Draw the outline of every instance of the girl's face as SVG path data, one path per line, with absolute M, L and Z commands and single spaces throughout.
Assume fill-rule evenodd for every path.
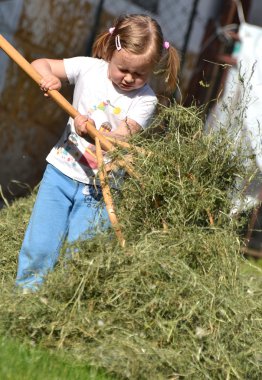
M 118 51 L 115 50 L 112 57 L 108 67 L 108 77 L 117 87 L 123 91 L 130 91 L 141 88 L 146 84 L 153 69 L 153 65 L 147 56 L 141 55 L 136 55 L 122 49 Z

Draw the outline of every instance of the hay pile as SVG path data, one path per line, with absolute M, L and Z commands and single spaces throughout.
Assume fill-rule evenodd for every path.
M 0 250 L 2 293 L 0 308 L 0 326 L 2 331 L 41 346 L 56 349 L 64 349 L 76 357 L 103 368 L 120 379 L 259 379 L 262 371 L 262 334 L 261 323 L 262 311 L 260 271 L 254 267 L 251 276 L 243 275 L 240 268 L 248 263 L 240 256 L 240 240 L 237 232 L 239 227 L 238 222 L 229 217 L 230 204 L 228 195 L 234 191 L 235 175 L 241 176 L 243 172 L 242 161 L 237 155 L 232 155 L 231 145 L 225 132 L 204 135 L 201 115 L 197 109 L 186 109 L 179 106 L 164 109 L 154 125 L 165 122 L 167 131 L 157 138 L 153 135 L 136 137 L 134 143 L 145 147 L 150 155 L 136 155 L 135 166 L 141 177 L 140 182 L 131 178 L 126 178 L 121 195 L 116 199 L 118 214 L 127 243 L 124 249 L 120 248 L 112 230 L 89 241 L 78 243 L 79 252 L 70 261 L 60 260 L 54 273 L 50 274 L 45 285 L 39 294 L 25 297 L 15 294 L 13 288 L 17 255 L 34 196 L 17 201 L 9 208 L 2 210 L 0 220 L 1 246 Z

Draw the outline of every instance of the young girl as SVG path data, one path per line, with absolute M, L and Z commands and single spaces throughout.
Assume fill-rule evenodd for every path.
M 81 114 L 74 119 L 69 119 L 63 135 L 47 157 L 47 167 L 44 174 L 19 256 L 16 285 L 22 288 L 24 293 L 37 290 L 42 283 L 46 274 L 53 268 L 58 259 L 59 251 L 65 239 L 70 243 L 89 238 L 109 225 L 108 217 L 97 178 L 97 163 L 92 153 L 94 146 L 86 132 L 86 121 L 92 122 L 103 133 L 119 139 L 126 139 L 147 127 L 153 116 L 158 99 L 148 83 L 154 71 L 164 73 L 165 93 L 172 93 L 175 89 L 179 59 L 176 49 L 164 41 L 160 26 L 155 20 L 145 15 L 127 15 L 118 19 L 113 27 L 99 36 L 93 45 L 93 57 L 77 57 L 63 60 L 39 59 L 31 63 L 42 76 L 40 87 L 48 97 L 47 90 L 60 90 L 62 80 L 74 85 L 73 105 Z

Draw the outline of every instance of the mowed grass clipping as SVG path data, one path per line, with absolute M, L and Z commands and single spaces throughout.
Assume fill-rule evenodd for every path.
M 0 247 L 2 293 L 0 305 L 0 322 L 2 330 L 8 335 L 43 348 L 63 350 L 79 360 L 104 369 L 113 376 L 120 379 L 260 379 L 262 371 L 262 328 L 261 269 L 251 266 L 240 254 L 241 240 L 238 233 L 242 221 L 230 217 L 230 198 L 235 191 L 235 179 L 246 175 L 243 160 L 236 152 L 236 148 L 224 130 L 207 135 L 203 133 L 203 123 L 200 111 L 194 108 L 185 109 L 178 105 L 163 109 L 152 128 L 164 125 L 164 131 L 157 135 L 153 133 L 134 138 L 133 144 L 145 147 L 146 154 L 133 153 L 133 163 L 141 179 L 126 178 L 121 193 L 115 193 L 116 209 L 126 241 L 125 249 L 120 247 L 112 230 L 89 241 L 76 243 L 78 249 L 71 260 L 66 260 L 63 254 L 54 272 L 49 275 L 45 284 L 38 294 L 27 296 L 18 295 L 14 290 L 17 256 L 35 195 L 17 201 L 10 207 L 2 210 L 0 220 L 1 249 Z M 248 266 L 250 275 L 241 271 L 243 266 Z

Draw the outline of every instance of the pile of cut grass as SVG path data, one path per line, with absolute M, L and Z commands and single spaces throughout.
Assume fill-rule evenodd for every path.
M 16 268 L 17 255 L 34 197 L 19 200 L 1 212 L 0 223 L 1 246 L 0 250 L 2 293 L 0 308 L 0 328 L 8 334 L 46 348 L 63 349 L 79 359 L 103 368 L 109 373 L 121 379 L 244 379 L 259 379 L 262 370 L 261 327 L 262 307 L 260 282 L 261 270 L 253 267 L 252 276 L 242 275 L 241 267 L 248 264 L 240 253 L 239 222 L 229 216 L 230 205 L 229 194 L 234 192 L 235 176 L 242 176 L 244 169 L 240 157 L 232 153 L 231 146 L 225 131 L 208 135 L 203 134 L 203 123 L 198 110 L 178 106 L 164 109 L 154 125 L 165 122 L 167 130 L 160 136 L 139 136 L 134 139 L 134 144 L 143 146 L 151 154 L 137 155 L 133 162 L 142 179 L 127 178 L 123 185 L 123 190 L 116 200 L 118 213 L 127 242 L 124 249 L 120 248 L 112 230 L 89 241 L 77 243 L 79 250 L 70 261 L 65 261 L 62 256 L 54 272 L 49 275 L 43 288 L 38 294 L 27 297 L 15 294 L 13 285 Z M 251 277 L 256 278 L 257 282 L 251 281 Z

